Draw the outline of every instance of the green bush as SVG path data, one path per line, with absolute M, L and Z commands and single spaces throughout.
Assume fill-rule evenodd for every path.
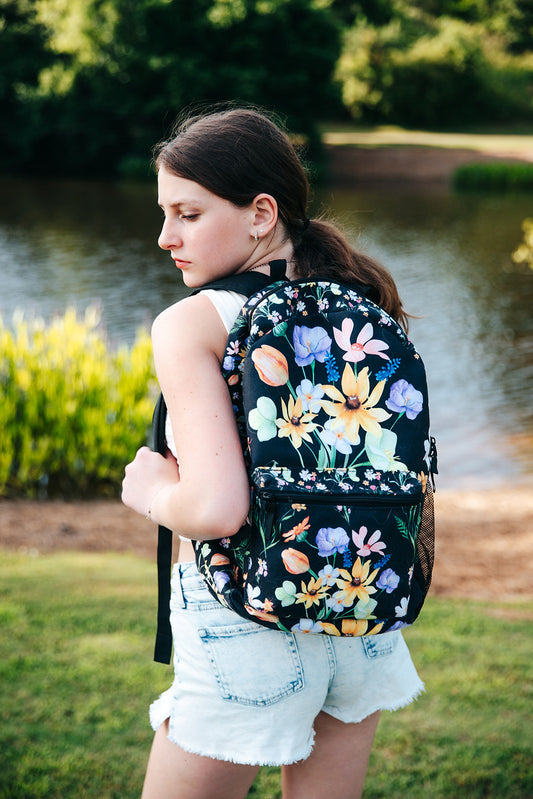
M 113 352 L 108 349 L 104 335 L 99 329 L 98 311 L 90 307 L 81 320 L 72 308 L 46 326 L 42 319 L 26 320 L 20 313 L 14 315 L 12 329 L 7 328 L 0 317 L 0 428 L 2 432 L 2 447 L 0 451 L 0 496 L 79 496 L 116 494 L 123 476 L 124 466 L 147 440 L 155 390 L 150 338 L 146 331 L 140 331 L 132 348 L 123 347 Z
M 463 190 L 492 190 L 496 191 L 515 190 L 533 190 L 533 164 L 527 164 L 507 162 L 489 162 L 487 163 L 474 163 L 461 166 L 456 169 L 453 176 L 453 183 L 455 188 Z
M 532 119 L 533 115 L 530 87 L 533 79 L 533 62 L 530 56 L 512 56 L 506 51 L 505 37 L 496 33 L 489 33 L 482 24 L 468 24 L 458 19 L 442 17 L 433 19 L 412 8 L 410 14 L 400 15 L 381 28 L 372 27 L 365 19 L 358 19 L 352 28 L 345 32 L 342 53 L 337 65 L 336 77 L 341 86 L 344 104 L 354 118 L 371 121 L 434 128 L 445 128 L 473 123 Z

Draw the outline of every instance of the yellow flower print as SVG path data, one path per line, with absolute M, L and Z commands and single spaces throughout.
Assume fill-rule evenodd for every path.
M 302 401 L 300 397 L 295 401 L 293 397 L 290 397 L 287 406 L 282 398 L 281 400 L 283 417 L 276 420 L 276 424 L 279 429 L 279 437 L 290 437 L 292 443 L 295 448 L 299 448 L 304 440 L 308 442 L 312 441 L 310 434 L 316 427 L 316 424 L 311 421 L 317 416 L 313 413 L 307 413 L 303 414 Z
M 339 577 L 336 581 L 340 591 L 335 593 L 335 597 L 346 607 L 353 605 L 356 600 L 360 600 L 364 603 L 368 602 L 371 594 L 376 593 L 377 589 L 371 585 L 380 570 L 376 569 L 369 575 L 370 563 L 368 560 L 363 566 L 360 557 L 358 557 L 352 568 L 351 574 L 346 569 L 341 569 Z
M 333 624 L 328 622 L 317 622 L 327 635 L 331 635 L 340 636 L 341 634 L 337 627 Z
M 342 621 L 341 629 L 344 636 L 359 636 L 363 635 L 367 632 L 368 624 L 367 620 L 350 619 L 346 619 Z
M 359 429 L 360 425 L 365 431 L 380 437 L 382 433 L 380 423 L 391 417 L 384 409 L 374 407 L 381 398 L 386 381 L 379 381 L 371 392 L 368 374 L 368 367 L 364 367 L 356 378 L 351 365 L 347 364 L 343 372 L 341 384 L 343 393 L 333 385 L 323 385 L 324 392 L 334 401 L 321 400 L 322 408 L 333 418 L 331 428 L 344 430 L 344 434 L 350 442 L 355 444 L 359 442 Z
M 363 636 L 361 635 L 369 636 L 379 633 L 384 625 L 384 622 L 380 622 L 369 630 L 367 620 L 345 619 L 341 622 L 342 634 L 335 625 L 327 622 L 318 622 L 326 634 L 340 636 Z
M 315 579 L 313 577 L 306 588 L 304 581 L 301 582 L 302 593 L 296 593 L 296 603 L 303 603 L 307 609 L 314 604 L 319 604 L 327 595 L 327 586 L 322 586 L 322 578 Z

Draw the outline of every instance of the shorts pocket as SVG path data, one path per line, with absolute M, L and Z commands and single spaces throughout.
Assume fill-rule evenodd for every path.
M 370 637 L 364 635 L 361 639 L 366 657 L 370 659 L 374 659 L 392 654 L 397 645 L 398 639 L 398 634 L 396 631 L 384 634 Z
M 197 630 L 212 667 L 221 695 L 226 700 L 250 706 L 268 706 L 304 687 L 303 670 L 297 645 L 292 635 L 263 629 L 258 624 L 246 622 L 229 626 L 204 627 Z

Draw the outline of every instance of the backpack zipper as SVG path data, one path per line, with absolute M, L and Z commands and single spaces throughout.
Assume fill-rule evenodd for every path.
M 379 495 L 373 496 L 364 495 L 357 497 L 348 497 L 344 494 L 306 495 L 302 493 L 280 491 L 276 493 L 271 490 L 254 489 L 259 497 L 264 501 L 266 515 L 265 520 L 265 529 L 269 537 L 273 528 L 277 501 L 277 497 L 281 497 L 283 502 L 298 502 L 302 504 L 310 504 L 323 502 L 325 497 L 330 502 L 338 504 L 354 506 L 367 506 L 379 504 L 385 507 L 403 506 L 414 507 L 422 502 L 423 494 L 398 496 Z

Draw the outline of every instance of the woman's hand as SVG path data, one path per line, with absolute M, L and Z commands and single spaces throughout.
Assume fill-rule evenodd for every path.
M 172 490 L 179 482 L 179 468 L 176 460 L 168 450 L 166 457 L 154 452 L 147 447 L 142 447 L 137 452 L 133 461 L 126 466 L 124 479 L 122 485 L 122 502 L 136 512 L 151 518 L 151 512 L 155 498 L 168 489 Z

